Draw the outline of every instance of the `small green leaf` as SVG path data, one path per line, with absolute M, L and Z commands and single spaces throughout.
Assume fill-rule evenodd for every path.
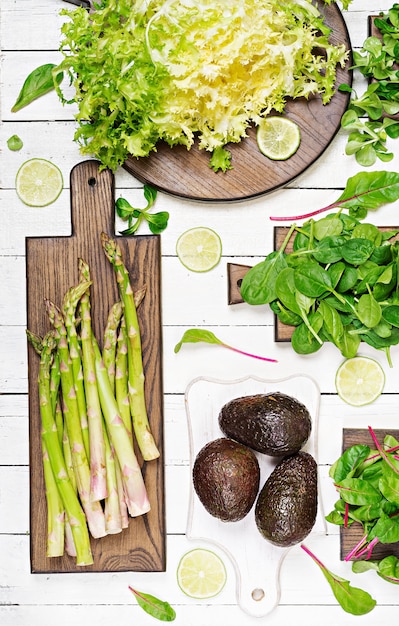
M 199 329 L 188 329 L 183 335 L 183 336 L 174 349 L 175 353 L 179 352 L 181 348 L 184 343 L 193 343 L 204 342 L 212 344 L 223 344 L 211 331 Z
M 19 136 L 14 134 L 14 135 L 10 137 L 7 141 L 7 145 L 10 151 L 18 151 L 23 147 L 23 143 Z
M 176 617 L 175 611 L 168 602 L 159 599 L 152 595 L 140 592 L 129 586 L 129 589 L 136 598 L 138 604 L 143 610 L 153 617 L 161 621 L 168 621 L 166 622 L 174 621 Z
M 369 593 L 356 587 L 351 586 L 350 582 L 334 574 L 329 570 L 325 566 L 307 547 L 302 544 L 301 547 L 313 560 L 321 570 L 329 584 L 336 599 L 345 612 L 355 615 L 363 615 L 369 613 L 376 606 L 376 602 Z
M 147 210 L 152 207 L 155 202 L 157 195 L 157 190 L 153 187 L 147 184 L 145 184 L 143 189 L 144 195 L 145 198 L 147 202 L 147 206 L 146 208 Z
M 146 213 L 145 218 L 147 221 L 150 229 L 153 234 L 159 234 L 165 230 L 168 224 L 169 217 L 169 213 L 164 211 L 165 212 L 160 212 L 153 214 Z
M 232 169 L 231 160 L 231 152 L 226 149 L 222 147 L 217 147 L 212 153 L 212 155 L 209 161 L 209 166 L 216 172 L 220 171 L 225 172 L 228 170 Z

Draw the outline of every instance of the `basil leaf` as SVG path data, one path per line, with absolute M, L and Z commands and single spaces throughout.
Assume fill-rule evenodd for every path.
M 55 89 L 56 84 L 60 84 L 64 76 L 62 72 L 58 73 L 54 78 L 53 74 L 53 70 L 57 65 L 49 63 L 38 67 L 29 74 L 24 83 L 18 96 L 16 101 L 11 110 L 12 112 L 16 112 L 26 106 L 39 97 Z

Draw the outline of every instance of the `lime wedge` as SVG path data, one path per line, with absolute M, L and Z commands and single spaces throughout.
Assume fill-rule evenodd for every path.
M 385 374 L 380 364 L 372 358 L 359 356 L 345 360 L 340 366 L 337 371 L 335 383 L 339 397 L 351 406 L 363 406 L 371 403 L 377 399 L 382 393 L 385 383 Z
M 177 571 L 177 578 L 179 586 L 185 594 L 193 598 L 200 599 L 204 599 L 212 597 L 220 593 L 224 586 L 227 578 L 226 571 L 223 561 L 212 551 L 200 548 L 196 548 L 184 554 L 179 563 Z
M 177 240 L 176 249 L 177 255 L 182 264 L 188 269 L 195 272 L 205 272 L 210 270 L 218 264 L 221 258 L 222 250 L 221 240 L 218 234 L 210 228 L 202 227 L 196 227 L 183 232 Z
M 257 131 L 257 141 L 260 152 L 271 160 L 285 160 L 292 156 L 297 150 L 300 144 L 301 139 L 300 128 L 296 123 L 286 117 L 276 116 L 271 116 L 264 119 L 259 123 Z
M 42 207 L 53 203 L 59 196 L 63 188 L 63 178 L 60 169 L 50 161 L 39 158 L 33 158 L 23 163 L 19 169 L 16 176 L 16 190 L 19 197 L 26 205 L 34 207 Z

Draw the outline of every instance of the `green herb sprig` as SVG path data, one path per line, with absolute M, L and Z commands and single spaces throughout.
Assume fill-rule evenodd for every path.
M 353 69 L 359 72 L 368 79 L 369 83 L 367 89 L 360 97 L 350 85 L 343 84 L 338 87 L 340 91 L 350 93 L 351 97 L 348 107 L 341 120 L 341 127 L 349 133 L 346 149 L 346 154 L 355 156 L 357 162 L 364 167 L 372 166 L 378 158 L 385 163 L 393 159 L 393 152 L 388 151 L 387 144 L 388 138 L 395 139 L 399 136 L 399 120 L 391 118 L 399 113 L 399 73 L 397 64 L 398 58 L 399 24 L 399 4 L 395 3 L 389 11 L 374 20 L 374 24 L 381 36 L 370 36 L 366 38 L 360 51 L 353 51 Z
M 123 220 L 128 222 L 128 228 L 119 233 L 123 235 L 134 235 L 138 230 L 140 225 L 143 221 L 147 221 L 150 231 L 154 234 L 159 234 L 165 230 L 168 224 L 169 217 L 169 213 L 165 211 L 158 212 L 153 214 L 149 212 L 155 202 L 157 195 L 157 190 L 146 183 L 144 186 L 144 195 L 147 205 L 142 209 L 132 207 L 126 199 L 122 198 L 118 198 L 116 202 L 116 211 L 118 216 Z

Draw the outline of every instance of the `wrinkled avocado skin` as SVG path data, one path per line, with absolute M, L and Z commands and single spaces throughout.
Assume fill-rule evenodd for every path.
M 275 468 L 266 481 L 258 497 L 255 508 L 255 520 L 260 533 L 269 541 L 276 546 L 287 547 L 297 544 L 309 534 L 315 523 L 317 511 L 317 464 L 313 457 L 305 452 L 300 452 L 282 460 Z
M 193 467 L 193 482 L 194 488 L 202 504 L 211 515 L 225 522 L 232 522 L 241 520 L 246 516 L 252 507 L 258 494 L 260 479 L 260 471 L 259 464 L 253 451 L 239 443 L 223 437 L 208 443 L 200 450 L 195 459 Z
M 259 452 L 272 456 L 284 456 L 292 454 L 300 450 L 309 438 L 312 426 L 311 417 L 306 407 L 296 399 L 279 392 L 264 394 L 260 394 L 233 399 L 223 406 L 219 414 L 219 426 L 225 435 Z

